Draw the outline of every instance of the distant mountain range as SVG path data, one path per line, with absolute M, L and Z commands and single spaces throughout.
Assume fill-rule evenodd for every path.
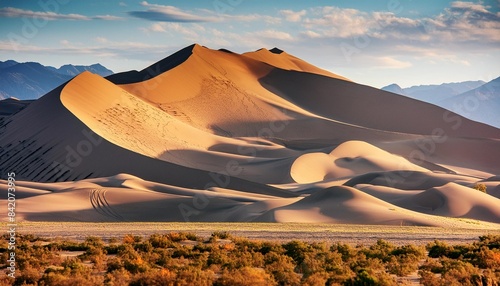
M 396 84 L 389 85 L 382 88 L 383 90 L 402 95 L 422 101 L 434 104 L 452 111 L 473 120 L 481 122 L 500 128 L 500 115 L 498 111 L 500 110 L 500 77 L 487 83 L 483 81 L 469 81 L 454 83 L 444 83 L 440 85 L 422 85 L 403 88 Z
M 114 73 L 100 64 L 95 64 L 88 66 L 63 65 L 59 68 L 41 65 L 40 63 L 32 62 L 20 63 L 12 60 L 8 60 L 4 62 L 0 61 L 0 99 L 12 97 L 24 100 L 34 99 L 38 98 L 84 71 L 89 71 L 100 75 L 104 77 Z

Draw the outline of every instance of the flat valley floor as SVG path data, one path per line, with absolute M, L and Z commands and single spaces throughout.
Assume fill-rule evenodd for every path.
M 214 232 L 219 231 L 228 232 L 234 236 L 243 237 L 253 240 L 278 241 L 285 241 L 298 240 L 310 242 L 342 243 L 354 245 L 361 244 L 365 245 L 372 244 L 378 240 L 382 239 L 397 245 L 404 245 L 409 244 L 424 245 L 435 240 L 455 244 L 468 243 L 477 241 L 479 236 L 491 234 L 500 236 L 500 229 L 481 229 L 475 228 L 474 221 L 470 221 L 471 228 L 453 228 L 405 226 L 356 225 L 338 224 L 270 223 L 202 223 L 176 222 L 172 223 L 152 222 L 91 223 L 85 222 L 18 222 L 16 229 L 18 234 L 32 234 L 46 238 L 78 240 L 82 240 L 90 236 L 96 236 L 106 240 L 112 238 L 121 238 L 128 234 L 136 235 L 145 237 L 155 233 L 188 232 L 207 238 Z M 2 223 L 4 229 L 7 229 L 7 225 Z

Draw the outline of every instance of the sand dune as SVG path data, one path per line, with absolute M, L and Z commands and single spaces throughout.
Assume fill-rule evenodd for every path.
M 413 171 L 424 172 L 428 170 L 418 166 L 401 157 L 389 153 L 365 142 L 357 141 L 349 141 L 341 144 L 328 154 L 322 153 L 310 153 L 300 156 L 294 163 L 291 168 L 291 175 L 297 183 L 306 183 L 353 176 L 372 172 L 396 170 L 401 171 Z
M 309 196 L 292 198 L 282 198 L 269 195 L 253 194 L 221 189 L 201 190 L 181 188 L 143 180 L 134 176 L 121 174 L 111 177 L 84 180 L 77 182 L 45 183 L 18 182 L 19 189 L 28 186 L 39 188 L 38 192 L 24 193 L 24 197 L 18 200 L 19 211 L 17 215 L 19 220 L 42 221 L 209 221 L 253 221 L 276 222 L 316 222 L 362 224 L 412 225 L 467 227 L 470 222 L 446 217 L 459 217 L 484 220 L 499 223 L 499 214 L 495 207 L 498 202 L 492 200 L 485 194 L 474 196 L 478 191 L 452 184 L 441 188 L 437 199 L 432 198 L 437 195 L 434 189 L 426 191 L 408 191 L 406 198 L 401 199 L 401 191 L 383 191 L 387 197 L 383 198 L 370 195 L 366 185 L 360 189 L 343 186 L 332 187 L 319 190 Z M 467 201 L 452 197 L 454 188 L 463 188 Z M 489 228 L 495 225 L 475 221 L 476 227 Z M 432 211 L 427 209 L 436 206 Z
M 105 78 L 85 72 L 29 105 L 2 101 L 0 106 L 15 106 L 0 115 L 0 168 L 3 180 L 7 172 L 16 172 L 18 220 L 39 221 L 220 221 L 317 222 L 439 226 L 473 228 L 498 228 L 500 221 L 499 205 L 500 191 L 500 130 L 462 117 L 435 106 L 355 83 L 341 76 L 321 69 L 278 49 L 256 51 L 243 54 L 211 49 L 194 44 L 141 71 L 130 71 Z M 471 189 L 477 182 L 487 185 L 487 194 Z M 7 191 L 6 181 L 0 181 L 0 191 Z
M 420 213 L 401 208 L 368 195 L 354 188 L 343 186 L 339 186 L 321 190 L 310 196 L 290 205 L 276 208 L 267 212 L 261 216 L 255 219 L 255 221 L 298 222 L 309 223 L 313 222 L 334 223 L 341 223 L 362 224 L 368 222 L 372 224 L 397 225 L 416 225 L 458 227 L 467 227 L 467 222 L 456 220 L 450 218 L 433 216 Z
M 351 81 L 344 77 L 325 70 L 321 69 L 306 62 L 277 48 L 269 50 L 263 48 L 256 51 L 242 54 L 244 56 L 263 62 L 275 67 L 286 70 L 292 70 L 312 73 L 326 76 L 344 80 Z

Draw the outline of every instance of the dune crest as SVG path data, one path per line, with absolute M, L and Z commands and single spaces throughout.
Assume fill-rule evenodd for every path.
M 305 154 L 296 159 L 291 168 L 290 172 L 293 179 L 298 183 L 311 183 L 321 181 L 355 176 L 367 173 L 381 171 L 390 171 L 394 170 L 401 171 L 413 171 L 424 172 L 428 170 L 416 165 L 401 157 L 392 154 L 365 142 L 359 141 L 349 141 L 341 144 L 328 154 L 322 153 L 311 153 Z

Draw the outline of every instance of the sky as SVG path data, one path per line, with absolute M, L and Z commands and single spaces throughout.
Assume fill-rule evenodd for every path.
M 11 59 L 20 62 L 34 61 L 57 67 L 66 64 L 88 65 L 99 63 L 116 72 L 142 69 L 184 47 L 196 43 L 215 49 L 224 48 L 238 53 L 276 47 L 322 68 L 349 78 L 356 82 L 380 88 L 389 84 L 396 83 L 403 87 L 418 85 L 473 80 L 489 81 L 500 76 L 500 0 L 469 1 L 417 0 L 329 0 L 308 1 L 290 0 L 246 0 L 134 1 L 124 0 L 110 1 L 90 0 L 84 1 L 52 0 L 21 1 L 17 0 L 0 0 L 0 61 Z

